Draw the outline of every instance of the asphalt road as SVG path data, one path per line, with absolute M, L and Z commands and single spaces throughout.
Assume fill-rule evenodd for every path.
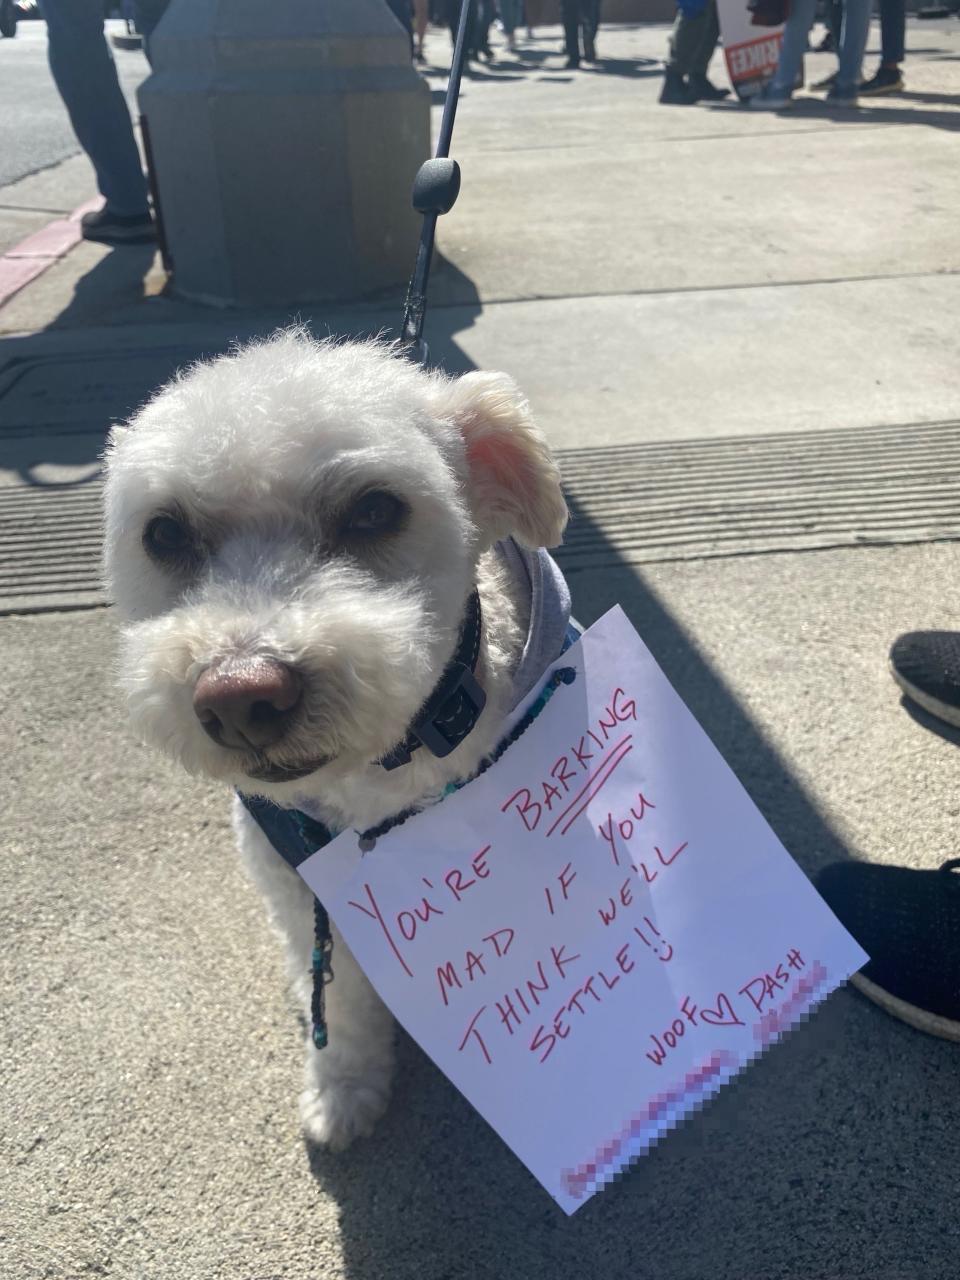
M 50 74 L 46 53 L 46 24 L 38 19 L 20 23 L 15 39 L 0 39 L 0 188 L 76 154 L 80 149 L 74 135 L 65 109 Z M 141 52 L 117 50 L 116 57 L 120 79 L 132 111 L 136 111 L 135 90 L 148 73 L 148 66 Z M 123 22 L 112 20 L 106 25 L 109 31 L 124 31 Z

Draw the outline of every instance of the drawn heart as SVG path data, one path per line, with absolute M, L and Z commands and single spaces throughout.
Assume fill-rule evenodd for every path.
M 720 993 L 716 1002 L 716 1008 L 703 1008 L 700 1012 L 703 1021 L 712 1025 L 719 1025 L 723 1026 L 736 1025 L 744 1026 L 745 1024 L 736 1014 L 729 999 L 725 994 Z

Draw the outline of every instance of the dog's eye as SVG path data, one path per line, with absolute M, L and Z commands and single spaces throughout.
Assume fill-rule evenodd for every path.
M 365 494 L 354 503 L 347 515 L 343 527 L 344 533 L 375 536 L 392 532 L 398 528 L 404 516 L 406 509 L 402 501 L 393 495 L 384 491 L 372 491 Z
M 171 515 L 160 515 L 152 518 L 146 525 L 143 536 L 143 544 L 148 553 L 156 559 L 164 562 L 183 561 L 193 557 L 196 550 L 194 539 L 190 528 L 179 519 Z

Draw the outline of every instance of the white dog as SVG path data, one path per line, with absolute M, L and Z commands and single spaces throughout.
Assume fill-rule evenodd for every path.
M 301 332 L 287 332 L 185 372 L 158 394 L 129 425 L 113 431 L 106 457 L 106 573 L 124 625 L 122 680 L 135 728 L 146 741 L 178 759 L 187 769 L 308 814 L 333 829 L 366 830 L 406 809 L 435 801 L 450 782 L 468 778 L 501 740 L 504 716 L 560 651 L 569 603 L 549 556 L 520 551 L 558 544 L 567 516 L 555 463 L 516 386 L 504 374 L 472 373 L 455 380 L 417 368 L 380 343 L 319 344 Z M 335 979 L 327 989 L 328 1048 L 310 1048 L 301 1110 L 307 1135 L 338 1148 L 370 1130 L 388 1102 L 393 1055 L 393 1021 L 335 932 Z M 486 696 L 485 706 L 462 742 L 441 758 L 423 746 L 394 768 L 382 764 L 403 743 L 458 648 L 475 589 L 482 621 L 474 675 Z M 309 1010 L 313 897 L 237 800 L 235 823 L 241 853 L 283 937 L 296 990 Z

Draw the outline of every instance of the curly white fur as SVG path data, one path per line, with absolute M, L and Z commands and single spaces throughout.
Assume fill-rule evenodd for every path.
M 133 722 L 144 740 L 178 759 L 187 769 L 313 813 L 335 828 L 371 826 L 402 809 L 436 798 L 450 781 L 468 776 L 496 743 L 527 627 L 527 605 L 490 547 L 508 534 L 533 547 L 557 544 L 567 517 L 556 466 L 515 385 L 503 374 L 475 373 L 453 380 L 417 369 L 384 343 L 317 343 L 301 331 L 287 331 L 181 374 L 111 438 L 106 455 L 106 577 L 124 624 L 120 675 Z M 387 1103 L 393 1058 L 391 1018 L 336 934 L 336 979 L 327 992 L 330 1047 L 319 1053 L 310 1047 L 301 1110 L 308 1135 L 338 1147 L 369 1131 Z M 300 780 L 253 783 L 249 770 L 264 757 L 217 744 L 193 711 L 193 691 L 200 674 L 217 663 L 260 657 L 292 666 L 303 683 L 302 699 L 285 735 L 265 751 L 271 765 L 290 767 L 329 756 L 329 762 Z M 405 733 L 455 649 L 466 599 L 476 584 L 482 600 L 484 630 L 477 673 L 488 699 L 475 731 L 444 761 L 418 750 L 410 764 L 388 773 L 376 763 Z M 286 945 L 289 968 L 299 996 L 309 1009 L 308 963 L 313 930 L 311 895 L 237 803 L 234 822 L 241 854 Z M 398 530 L 362 546 L 342 544 L 337 515 L 369 489 L 386 490 L 402 501 L 406 517 Z M 156 516 L 173 516 L 192 533 L 196 551 L 188 564 L 160 563 L 145 550 L 144 530 Z

